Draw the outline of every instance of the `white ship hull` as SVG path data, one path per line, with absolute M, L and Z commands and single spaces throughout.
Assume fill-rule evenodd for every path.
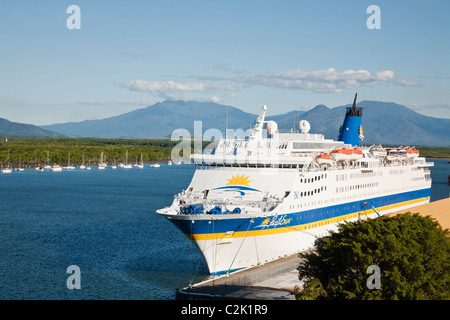
M 220 274 L 265 263 L 312 247 L 316 239 L 326 235 L 332 230 L 336 230 L 339 223 L 377 217 L 399 210 L 427 203 L 430 199 L 431 179 L 425 177 L 426 172 L 423 168 L 425 161 L 403 167 L 384 167 L 368 171 L 359 168 L 324 172 L 301 172 L 291 169 L 265 169 L 221 168 L 217 170 L 206 167 L 198 167 L 189 188 L 193 193 L 201 188 L 207 188 L 210 199 L 227 197 L 227 204 L 223 207 L 231 212 L 227 214 L 180 214 L 177 210 L 178 204 L 175 200 L 172 206 L 158 211 L 181 229 L 189 239 L 193 241 L 203 255 L 211 274 Z M 273 210 L 259 213 L 256 209 L 264 203 L 261 199 L 265 193 L 276 194 L 287 189 L 292 191 Z M 240 177 L 249 182 L 252 188 L 241 185 L 224 185 L 234 177 Z M 240 199 L 243 192 L 254 201 L 254 207 L 243 205 Z M 241 209 L 240 215 L 231 213 L 237 207 Z M 410 184 L 411 180 L 417 182 Z

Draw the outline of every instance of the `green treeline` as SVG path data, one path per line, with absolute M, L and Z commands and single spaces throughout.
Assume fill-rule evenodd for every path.
M 450 147 L 420 147 L 422 148 L 418 148 L 420 152 L 420 155 L 423 156 L 430 158 L 450 158 Z
M 44 138 L 10 137 L 7 140 L 3 137 L 0 142 L 0 163 L 5 165 L 9 163 L 15 166 L 21 162 L 22 167 L 41 165 L 47 163 L 47 153 L 49 154 L 50 164 L 58 163 L 63 165 L 67 163 L 70 154 L 70 163 L 75 165 L 82 164 L 83 156 L 86 164 L 90 161 L 92 165 L 98 164 L 102 152 L 105 161 L 111 164 L 114 160 L 118 163 L 125 161 L 128 150 L 128 163 L 140 162 L 141 154 L 144 162 L 155 162 L 170 159 L 173 147 L 177 145 L 180 141 L 139 139 L 110 139 L 88 138 Z

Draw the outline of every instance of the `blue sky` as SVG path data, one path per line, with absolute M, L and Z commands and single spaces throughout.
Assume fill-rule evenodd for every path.
M 360 100 L 390 101 L 405 105 L 420 113 L 436 117 L 450 118 L 450 2 L 437 0 L 395 1 L 244 1 L 166 1 L 94 1 L 76 0 L 42 1 L 0 0 L 0 118 L 39 125 L 110 117 L 168 99 L 212 101 L 233 106 L 257 114 L 262 104 L 268 105 L 268 115 L 280 114 L 294 109 L 309 110 L 320 103 L 332 107 L 351 103 L 356 91 Z M 71 15 L 65 11 L 73 3 L 81 9 L 81 29 L 68 30 L 65 22 Z M 369 5 L 377 5 L 381 11 L 381 29 L 368 30 L 366 23 L 371 14 L 366 12 Z

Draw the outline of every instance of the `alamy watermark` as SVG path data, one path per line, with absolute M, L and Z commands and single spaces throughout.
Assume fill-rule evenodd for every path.
M 375 5 L 371 5 L 367 8 L 366 12 L 367 14 L 371 14 L 368 18 L 366 22 L 366 25 L 368 29 L 372 30 L 377 29 L 381 29 L 381 10 L 379 6 Z
M 69 265 L 66 271 L 68 274 L 72 274 L 67 278 L 66 285 L 68 289 L 81 289 L 81 271 L 78 265 Z
M 366 284 L 367 288 L 371 290 L 374 289 L 381 289 L 381 273 L 380 268 L 376 265 L 370 265 L 366 270 L 366 274 L 371 274 L 368 278 L 366 282 Z
M 66 12 L 68 14 L 72 14 L 67 18 L 66 23 L 66 25 L 69 30 L 72 30 L 77 29 L 77 30 L 81 29 L 81 10 L 79 6 L 75 5 L 71 5 L 67 7 Z

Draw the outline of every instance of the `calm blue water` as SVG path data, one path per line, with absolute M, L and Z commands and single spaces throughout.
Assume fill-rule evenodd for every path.
M 175 289 L 208 278 L 207 268 L 197 250 L 170 222 L 156 214 L 155 210 L 170 204 L 174 195 L 188 186 L 194 171 L 192 165 L 170 166 L 162 164 L 160 168 L 128 169 L 82 170 L 55 172 L 40 172 L 29 170 L 0 175 L 0 299 L 143 299 L 160 300 L 175 299 Z M 447 183 L 450 167 L 446 160 L 430 160 L 436 163 L 431 169 L 433 184 L 431 195 L 433 201 L 448 197 L 450 189 Z M 70 275 L 66 271 L 69 265 L 77 265 L 81 272 L 81 289 L 69 290 L 65 284 Z
M 169 166 L 163 163 L 160 168 L 151 168 L 147 165 L 144 169 L 114 169 L 99 170 L 94 167 L 89 171 L 79 169 L 59 172 L 27 170 L 0 175 L 0 299 L 174 299 L 175 288 L 186 286 L 194 278 L 195 283 L 207 277 L 207 268 L 200 255 L 183 234 L 164 218 L 156 214 L 155 210 L 170 204 L 174 194 L 187 187 L 192 177 L 194 169 L 193 165 Z M 69 290 L 66 285 L 69 275 L 66 268 L 71 265 L 77 265 L 81 272 L 81 290 Z M 201 276 L 195 276 L 197 267 Z
M 434 167 L 430 167 L 432 182 L 431 201 L 435 201 L 446 198 L 450 197 L 450 186 L 448 183 L 448 177 L 450 174 L 450 164 L 448 159 L 427 159 L 428 162 L 434 162 Z

